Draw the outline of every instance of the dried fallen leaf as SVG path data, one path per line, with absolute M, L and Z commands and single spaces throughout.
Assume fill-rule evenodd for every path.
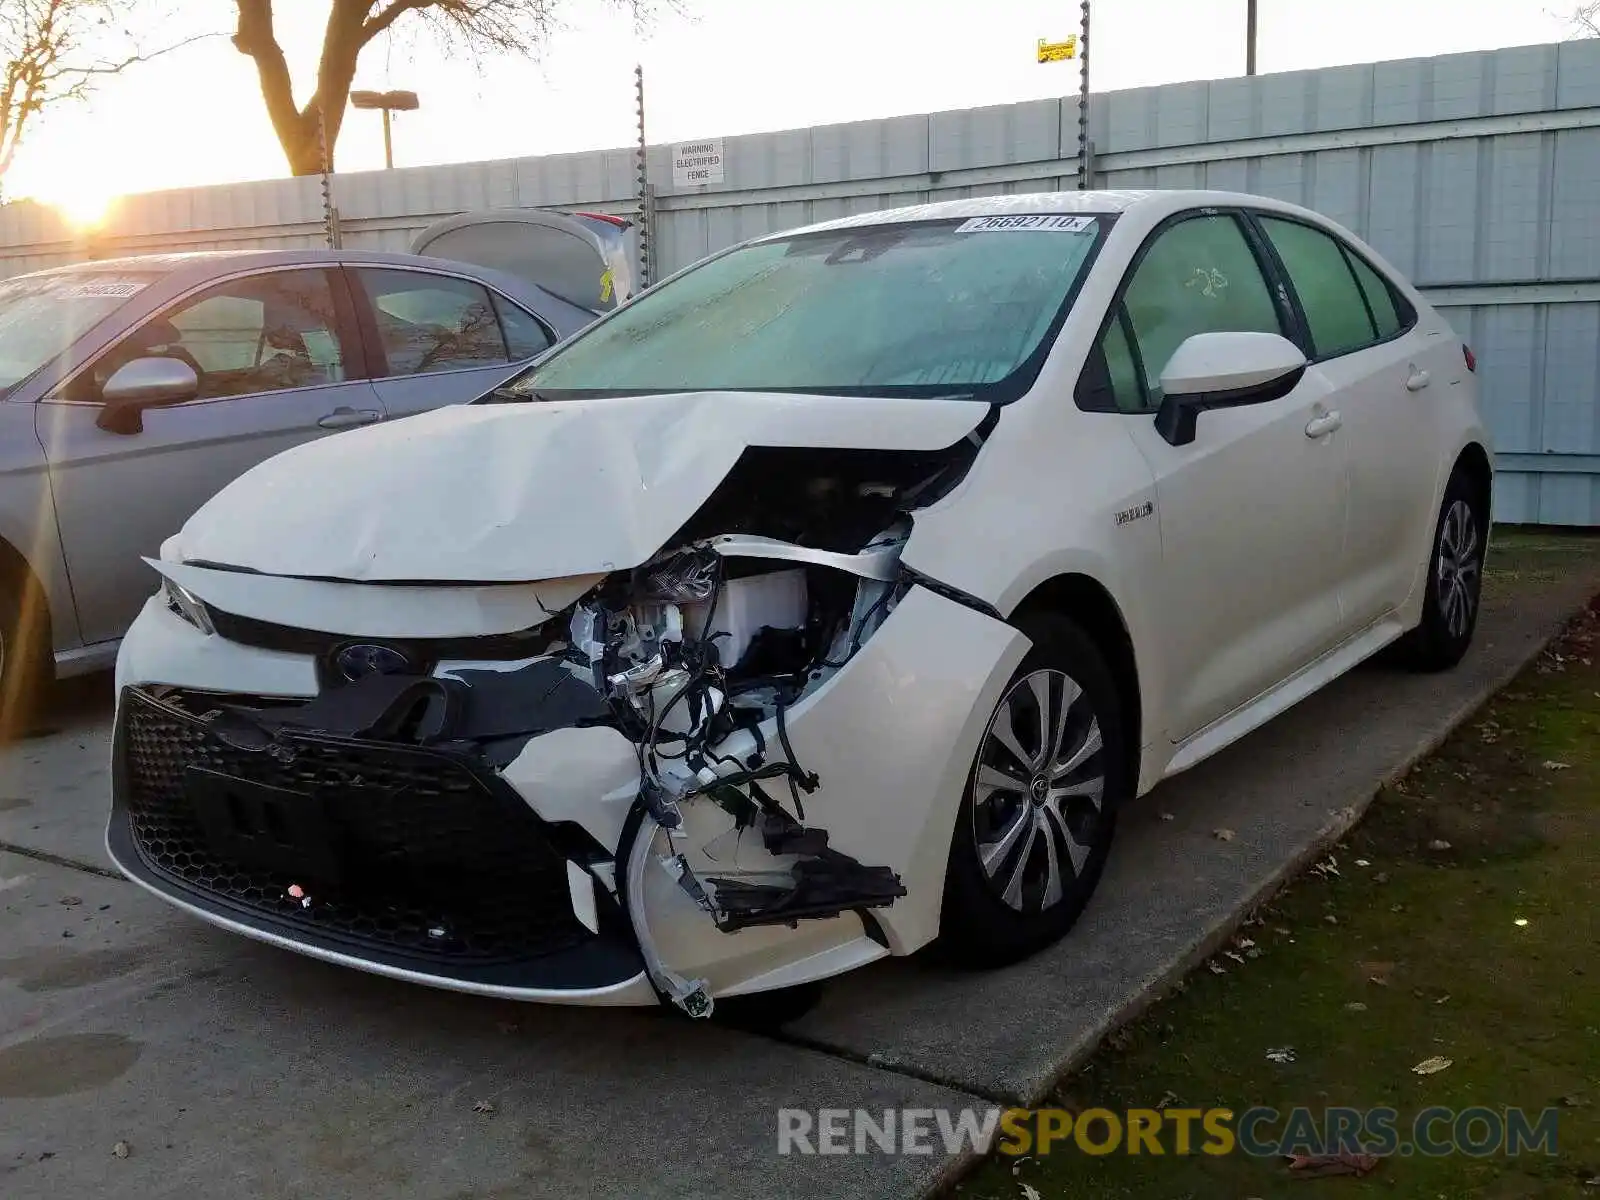
M 1348 1003 L 1344 1006 L 1347 1011 L 1354 1012 L 1363 1012 L 1367 1011 L 1368 1007 L 1365 1003 L 1358 1001 L 1353 1001 Z
M 1359 858 L 1354 861 L 1356 866 L 1365 868 L 1369 866 L 1370 864 L 1369 860 Z
M 1324 919 L 1327 924 L 1336 925 L 1339 923 L 1336 915 L 1330 913 L 1325 915 Z
M 1293 1047 L 1270 1048 L 1266 1053 L 1267 1060 L 1279 1064 L 1293 1064 L 1296 1060 L 1296 1055 Z
M 1557 771 L 1570 769 L 1570 764 L 1561 761 L 1551 760 L 1547 760 L 1542 765 L 1544 769 L 1548 770 Z
M 112 1148 L 113 1155 L 120 1159 L 125 1159 L 129 1157 L 131 1153 L 131 1146 L 126 1140 L 118 1140 Z
M 1450 995 L 1446 993 L 1437 998 L 1434 1002 L 1435 1005 L 1443 1005 L 1450 999 Z
M 1561 1098 L 1560 1103 L 1562 1107 L 1573 1108 L 1588 1107 L 1588 1102 L 1582 1095 L 1568 1095 Z
M 1158 1111 L 1164 1110 L 1179 1101 L 1180 1097 L 1175 1093 L 1169 1090 L 1165 1092 L 1156 1105 Z
M 492 1114 L 496 1111 L 496 1106 L 491 1102 L 487 1100 L 479 1100 L 473 1104 L 472 1110 L 474 1113 L 487 1115 Z
M 1299 1172 L 1304 1177 L 1352 1175 L 1360 1177 L 1374 1170 L 1380 1162 L 1379 1156 L 1341 1151 L 1333 1154 L 1315 1155 L 1289 1155 L 1289 1170 Z
M 1222 975 L 1226 974 L 1226 969 L 1213 960 L 1207 963 L 1208 969 L 1215 975 Z
M 1162 812 L 1160 815 L 1160 819 L 1164 822 L 1169 822 L 1175 820 L 1175 814 L 1168 812 Z
M 1442 839 L 1436 839 L 1429 842 L 1427 847 L 1430 851 L 1443 852 L 1451 849 L 1451 843 Z
M 1218 841 L 1228 842 L 1234 840 L 1235 834 L 1231 829 L 1223 828 L 1218 828 L 1213 831 L 1213 835 Z
M 81 898 L 74 895 L 69 895 L 61 898 L 59 903 L 64 906 L 77 906 L 82 904 Z
M 1453 1059 L 1441 1056 L 1436 1056 L 1425 1059 L 1411 1068 L 1414 1073 L 1425 1076 L 1441 1072 L 1453 1065 Z
M 1019 1184 L 1024 1200 L 1040 1200 L 1040 1194 L 1038 1190 L 1026 1183 Z

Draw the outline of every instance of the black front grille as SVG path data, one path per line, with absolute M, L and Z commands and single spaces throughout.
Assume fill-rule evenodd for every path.
M 116 808 L 126 819 L 138 857 L 160 881 L 237 919 L 351 948 L 464 966 L 522 962 L 572 948 L 594 937 L 573 915 L 565 860 L 546 840 L 541 822 L 507 786 L 455 757 L 423 748 L 289 733 L 264 750 L 242 749 L 222 739 L 202 716 L 215 701 L 171 692 L 159 700 L 136 688 L 122 696 L 117 729 Z M 196 771 L 316 798 L 327 845 L 306 856 L 307 870 L 242 861 L 218 840 L 215 813 L 204 819 L 193 797 Z M 322 860 L 339 862 L 338 876 L 320 875 Z

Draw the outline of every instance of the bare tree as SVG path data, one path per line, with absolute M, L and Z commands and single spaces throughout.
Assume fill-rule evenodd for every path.
M 0 182 L 4 178 L 25 135 L 47 107 L 65 100 L 84 97 L 99 77 L 118 74 L 130 67 L 197 39 L 193 37 L 150 53 L 143 50 L 131 33 L 116 27 L 116 0 L 0 0 L 0 131 Z
M 535 55 L 553 29 L 564 0 L 331 0 L 313 94 L 302 106 L 296 103 L 288 65 L 274 26 L 272 0 L 235 0 L 238 18 L 233 46 L 254 61 L 267 113 L 294 175 L 314 174 L 321 170 L 324 138 L 330 165 L 359 58 L 368 45 L 400 23 L 434 34 L 439 40 L 477 52 Z M 641 19 L 654 7 L 653 0 L 605 0 Z
M 1580 35 L 1591 36 L 1600 36 L 1600 0 L 1587 0 L 1579 4 L 1572 14 L 1571 21 L 1574 28 Z

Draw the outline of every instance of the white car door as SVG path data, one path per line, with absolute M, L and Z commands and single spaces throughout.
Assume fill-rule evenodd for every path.
M 1343 447 L 1325 383 L 1309 373 L 1291 393 L 1273 402 L 1201 413 L 1193 443 L 1173 447 L 1155 428 L 1161 370 L 1181 343 L 1195 333 L 1232 331 L 1286 333 L 1291 327 L 1287 296 L 1268 281 L 1239 214 L 1208 211 L 1186 215 L 1157 231 L 1141 250 L 1113 307 L 1084 381 L 1099 374 L 1106 386 L 1078 387 L 1080 407 L 1118 412 L 1153 473 L 1162 544 L 1161 576 L 1149 583 L 1166 694 L 1161 718 L 1173 743 L 1188 738 L 1305 666 L 1333 644 L 1340 622 L 1338 588 L 1344 505 Z
M 1410 303 L 1353 248 L 1329 231 L 1281 214 L 1253 214 L 1289 279 L 1308 340 L 1307 354 L 1338 396 L 1349 481 L 1341 591 L 1345 632 L 1356 633 L 1398 609 L 1419 581 L 1436 520 L 1435 493 L 1440 467 L 1432 417 L 1433 404 L 1464 376 L 1465 361 L 1450 329 L 1435 315 L 1424 329 Z

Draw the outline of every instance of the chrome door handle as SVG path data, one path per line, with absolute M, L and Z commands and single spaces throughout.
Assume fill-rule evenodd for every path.
M 1428 372 L 1424 370 L 1414 370 L 1406 382 L 1407 391 L 1416 392 L 1429 386 L 1431 378 Z
M 1323 415 L 1315 417 L 1305 426 L 1306 437 L 1319 438 L 1328 435 L 1342 427 L 1342 415 L 1337 411 L 1332 411 Z
M 317 423 L 320 427 L 327 429 L 335 429 L 366 425 L 380 421 L 383 417 L 382 413 L 376 410 L 358 410 L 342 406 L 319 419 Z

